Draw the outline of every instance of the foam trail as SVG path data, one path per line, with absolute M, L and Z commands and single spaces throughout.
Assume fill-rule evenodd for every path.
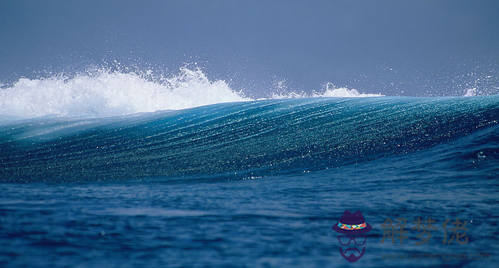
M 95 75 L 78 75 L 70 79 L 59 76 L 42 79 L 30 79 L 22 78 L 11 87 L 0 90 L 0 115 L 27 118 L 38 117 L 50 115 L 77 116 L 87 115 L 101 117 L 123 115 L 141 112 L 151 112 L 159 110 L 177 110 L 218 103 L 243 101 L 250 100 L 240 93 L 233 90 L 222 80 L 210 81 L 201 70 L 190 70 L 182 67 L 179 74 L 169 78 L 164 78 L 156 82 L 152 82 L 137 73 L 126 73 L 101 70 Z

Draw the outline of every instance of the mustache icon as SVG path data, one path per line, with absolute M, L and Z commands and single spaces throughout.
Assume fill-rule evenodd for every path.
M 365 251 L 365 246 L 362 250 L 362 252 L 361 252 L 356 248 L 349 248 L 345 250 L 345 252 L 344 253 L 341 247 L 340 248 L 340 252 L 343 257 L 348 261 L 352 263 L 357 261 L 358 260 L 364 255 Z M 346 255 L 349 251 L 353 251 L 359 253 L 359 256 L 355 256 L 354 253 L 351 253 L 350 256 L 346 256 Z
M 357 251 L 360 255 L 361 252 L 356 248 L 349 248 L 347 249 L 346 249 L 344 253 L 346 254 L 348 251 Z

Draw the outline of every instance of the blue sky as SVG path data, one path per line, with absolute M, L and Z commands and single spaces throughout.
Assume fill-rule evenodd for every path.
M 255 95 L 263 94 L 282 80 L 290 89 L 307 91 L 318 90 L 327 82 L 358 89 L 362 92 L 417 96 L 438 95 L 458 95 L 474 84 L 486 91 L 498 86 L 499 40 L 499 1 L 492 0 L 474 1 L 452 0 L 434 1 L 360 1 L 352 0 L 296 1 L 182 0 L 160 1 L 53 1 L 2 0 L 0 6 L 0 82 L 9 83 L 21 77 L 35 78 L 48 72 L 79 72 L 94 66 L 102 66 L 117 61 L 126 66 L 133 66 L 143 69 L 151 68 L 159 72 L 173 73 L 185 64 L 197 63 L 213 79 L 230 80 L 233 87 Z

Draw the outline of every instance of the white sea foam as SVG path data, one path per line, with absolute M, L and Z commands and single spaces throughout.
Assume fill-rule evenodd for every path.
M 233 90 L 222 80 L 210 81 L 201 70 L 192 70 L 185 68 L 181 68 L 180 73 L 172 77 L 153 82 L 141 75 L 134 73 L 113 72 L 104 70 L 99 71 L 95 74 L 78 75 L 70 79 L 59 76 L 42 79 L 20 79 L 12 87 L 0 89 L 0 115 L 29 118 L 50 115 L 64 115 L 77 116 L 81 115 L 104 116 L 122 115 L 143 112 L 151 112 L 159 110 L 176 110 L 218 103 L 251 100 L 246 98 L 239 92 Z

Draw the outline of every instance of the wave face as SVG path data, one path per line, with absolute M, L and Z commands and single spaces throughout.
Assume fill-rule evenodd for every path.
M 395 155 L 408 155 L 435 150 L 427 159 L 427 163 L 445 162 L 454 168 L 459 168 L 464 163 L 495 161 L 499 158 L 499 126 L 499 96 L 483 96 L 479 97 L 425 98 L 390 97 L 376 98 L 317 98 L 266 100 L 225 103 L 174 111 L 164 111 L 106 118 L 84 117 L 53 117 L 0 122 L 0 182 L 123 180 L 145 178 L 191 176 L 197 178 L 215 177 L 219 178 L 247 178 L 283 173 L 297 173 L 330 169 L 342 166 L 388 158 Z M 486 172 L 496 175 L 499 168 L 493 166 Z M 410 157 L 398 164 L 411 166 Z

